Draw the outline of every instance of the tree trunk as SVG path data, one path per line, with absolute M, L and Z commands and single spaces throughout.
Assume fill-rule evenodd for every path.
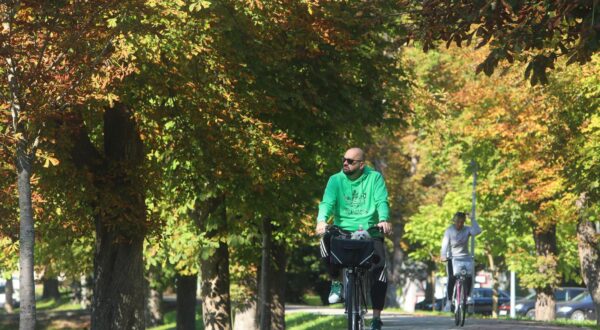
M 95 278 L 94 293 L 92 303 L 92 329 L 144 329 L 144 289 L 142 248 L 144 239 L 143 235 L 132 235 L 126 236 L 121 232 L 113 232 L 99 220 L 96 227 L 96 250 L 94 262 Z
M 176 282 L 177 290 L 177 330 L 195 330 L 196 303 L 197 275 L 183 276 L 185 275 L 177 275 L 177 284 Z
M 555 317 L 555 301 L 552 289 L 544 288 L 537 291 L 537 294 L 535 308 L 535 319 L 545 321 L 553 320 Z
M 96 241 L 94 261 L 94 292 L 92 304 L 92 329 L 144 329 L 144 279 L 143 246 L 146 229 L 145 189 L 142 183 L 140 170 L 145 158 L 143 146 L 130 111 L 121 104 L 106 110 L 104 117 L 104 147 L 105 161 L 102 168 L 97 168 L 95 182 L 98 192 L 95 220 L 96 228 Z
M 10 110 L 12 118 L 12 128 L 16 144 L 16 163 L 20 221 L 19 252 L 20 278 L 20 316 L 19 329 L 24 330 L 34 330 L 36 322 L 36 314 L 34 282 L 34 224 L 31 187 L 32 165 L 35 158 L 35 150 L 28 154 L 28 142 L 25 138 L 24 120 L 21 115 L 25 102 L 21 102 L 19 88 L 17 63 L 11 58 L 7 56 L 5 71 L 7 75 Z M 2 24 L 3 28 L 10 31 L 15 11 L 11 9 L 3 18 Z
M 492 318 L 498 318 L 498 301 L 499 285 L 498 281 L 499 273 L 494 261 L 492 253 L 487 252 L 487 255 L 491 274 L 492 274 Z
M 155 327 L 163 324 L 163 312 L 161 304 L 162 304 L 163 297 L 162 293 L 153 286 L 147 278 L 146 281 L 146 299 L 145 322 L 146 328 Z M 151 271 L 149 276 L 153 276 L 154 272 Z
M 83 275 L 80 277 L 81 289 L 81 299 L 80 304 L 83 309 L 90 309 L 92 304 L 93 292 L 93 282 L 91 277 L 89 276 Z
M 272 233 L 271 222 L 268 217 L 264 217 L 261 225 L 262 239 L 262 258 L 260 272 L 259 290 L 258 304 L 260 321 L 258 326 L 262 330 L 271 330 L 271 308 L 269 290 L 270 275 L 269 273 L 271 269 L 271 255 Z
M 43 289 L 42 298 L 45 299 L 53 298 L 55 300 L 60 300 L 61 296 L 60 297 L 59 287 L 59 283 L 58 278 L 55 277 L 51 278 L 44 278 L 43 281 Z
M 255 272 L 247 272 L 238 285 L 242 292 L 240 301 L 235 302 L 234 319 L 233 330 L 257 330 L 259 325 L 257 306 L 257 277 Z
M 20 286 L 19 290 L 20 304 L 20 311 L 19 330 L 34 330 L 36 323 L 36 317 L 34 271 L 34 227 L 33 212 L 31 194 L 31 162 L 29 158 L 25 153 L 24 146 L 19 141 L 17 151 L 18 190 L 19 196 L 20 224 L 19 252 L 20 277 Z
M 225 201 L 223 196 L 209 202 L 214 204 L 217 211 L 214 215 L 217 217 L 215 225 L 217 229 L 208 231 L 206 237 L 209 239 L 218 239 L 218 246 L 212 254 L 205 260 L 201 260 L 201 283 L 202 311 L 204 326 L 205 330 L 227 330 L 231 329 L 231 312 L 230 289 L 229 258 L 228 245 L 226 241 L 227 228 L 227 218 Z M 201 228 L 206 228 L 206 223 Z M 208 214 L 213 214 L 213 212 L 209 212 Z
M 404 252 L 401 247 L 400 243 L 403 235 L 404 228 L 404 224 L 401 217 L 398 217 L 398 223 L 393 223 L 393 238 L 392 236 L 393 248 L 392 253 L 387 255 L 388 261 L 387 274 L 389 278 L 386 296 L 386 306 L 391 307 L 400 307 L 400 303 L 397 295 L 398 287 L 402 288 L 404 286 L 406 277 L 402 278 L 402 265 L 404 261 Z
M 585 206 L 587 201 L 586 195 L 582 194 L 577 202 L 579 213 L 577 232 L 579 256 L 582 276 L 594 303 L 596 314 L 596 324 L 600 326 L 600 232 L 597 232 L 595 226 L 586 216 Z
M 12 314 L 14 311 L 14 301 L 13 299 L 14 289 L 12 277 L 8 277 L 7 279 L 6 277 L 5 292 L 5 304 L 4 306 L 5 310 L 8 314 Z
M 82 298 L 82 287 L 81 282 L 77 280 L 73 280 L 70 285 L 71 294 L 70 297 L 70 302 L 73 304 L 81 304 Z
M 271 268 L 268 274 L 272 274 L 270 285 L 270 296 L 271 308 L 270 306 L 271 314 L 271 329 L 276 330 L 285 330 L 285 295 L 286 279 L 287 256 L 285 247 L 283 243 L 274 242 L 272 246 L 272 257 Z
M 427 286 L 425 292 L 426 300 L 430 301 L 432 304 L 432 310 L 434 311 L 436 310 L 435 297 L 435 291 L 436 273 L 434 269 L 433 270 L 434 265 L 430 265 L 431 269 L 431 270 L 427 279 Z
M 248 297 L 248 301 L 242 304 L 240 303 L 236 309 L 235 314 L 233 330 L 254 330 L 258 329 L 258 313 L 256 299 L 253 299 L 253 297 Z
M 536 248 L 538 258 L 545 258 L 546 262 L 542 263 L 539 267 L 538 272 L 545 274 L 553 274 L 557 272 L 556 257 L 558 255 L 558 251 L 556 241 L 556 225 L 551 225 L 543 231 L 539 228 L 534 229 L 534 237 Z M 555 320 L 555 308 L 556 304 L 553 292 L 555 285 L 550 285 L 550 284 L 540 288 L 536 288 L 537 296 L 535 308 L 536 316 L 536 320 L 545 321 Z

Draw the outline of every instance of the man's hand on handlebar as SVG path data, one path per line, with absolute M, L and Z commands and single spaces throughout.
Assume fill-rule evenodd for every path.
M 378 227 L 380 227 L 384 234 L 389 235 L 393 234 L 392 233 L 392 226 L 389 222 L 385 221 L 382 221 L 377 224 Z
M 317 235 L 323 235 L 325 232 L 327 228 L 327 224 L 325 221 L 321 221 L 317 223 L 316 229 L 315 231 Z

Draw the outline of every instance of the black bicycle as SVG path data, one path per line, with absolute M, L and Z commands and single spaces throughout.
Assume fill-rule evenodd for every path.
M 348 330 L 361 330 L 365 329 L 365 316 L 368 312 L 367 305 L 367 294 L 369 286 L 368 283 L 369 279 L 368 272 L 372 264 L 372 259 L 374 255 L 374 248 L 373 239 L 370 238 L 370 234 L 361 236 L 359 232 L 352 233 L 333 226 L 328 228 L 329 233 L 331 233 L 331 259 L 332 263 L 342 266 L 344 270 L 345 313 L 347 314 L 348 326 Z M 367 228 L 366 233 L 372 233 L 381 229 L 377 226 Z
M 464 326 L 467 309 L 467 296 L 469 291 L 467 279 L 470 277 L 470 266 L 471 259 L 458 259 L 452 260 L 453 264 L 454 274 L 456 278 L 456 282 L 455 282 L 452 300 L 454 307 L 455 326 Z

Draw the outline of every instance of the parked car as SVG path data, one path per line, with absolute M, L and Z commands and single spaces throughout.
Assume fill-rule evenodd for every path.
M 492 304 L 493 292 L 492 288 L 474 288 L 471 296 L 467 301 L 467 305 L 473 304 L 473 312 L 483 314 L 491 314 L 492 310 Z M 507 292 L 500 290 L 498 292 L 498 304 L 499 306 L 510 301 L 510 297 Z M 470 306 L 467 307 L 470 308 Z
M 535 309 L 536 293 L 534 292 L 522 299 L 515 301 L 515 312 L 517 316 L 523 316 L 531 318 L 535 318 Z M 555 290 L 554 295 L 556 302 L 562 302 L 569 301 L 573 299 L 587 289 L 583 287 L 560 287 Z M 508 302 L 500 307 L 500 315 L 508 315 L 510 312 L 510 302 Z
M 433 310 L 433 304 L 431 300 L 425 299 L 415 304 L 415 310 L 426 310 L 430 311 Z M 443 300 L 445 299 L 439 298 L 435 300 L 435 310 L 439 311 L 442 310 L 443 304 Z
M 579 321 L 586 320 L 595 320 L 595 307 L 593 302 L 591 296 L 588 291 L 585 291 L 580 294 L 571 300 L 566 302 L 561 302 L 556 304 L 556 318 L 566 318 Z

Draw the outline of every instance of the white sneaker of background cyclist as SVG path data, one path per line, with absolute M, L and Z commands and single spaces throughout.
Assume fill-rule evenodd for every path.
M 451 312 L 451 301 L 449 300 L 447 300 L 443 311 L 446 312 Z

